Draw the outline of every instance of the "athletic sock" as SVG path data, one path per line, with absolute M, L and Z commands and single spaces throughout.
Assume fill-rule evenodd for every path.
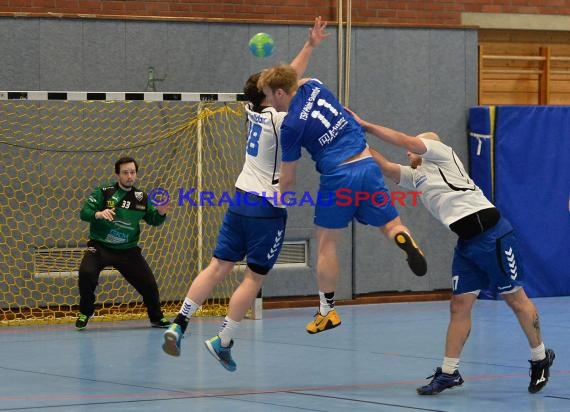
M 326 316 L 335 306 L 334 291 L 325 293 L 319 291 L 319 295 L 320 303 L 319 311 L 321 315 Z
M 184 301 L 177 316 L 173 322 L 180 325 L 183 333 L 184 333 L 188 325 L 189 318 L 196 312 L 200 305 L 199 305 L 187 297 L 185 297 Z
M 181 314 L 188 319 L 192 316 L 199 307 L 201 305 L 199 305 L 187 297 L 185 297 L 184 301 L 181 308 L 179 312 Z
M 235 321 L 226 316 L 222 325 L 218 333 L 221 340 L 221 346 L 226 347 L 230 345 L 232 339 L 240 324 L 240 322 Z
M 546 358 L 545 347 L 543 341 L 539 346 L 535 348 L 531 348 L 531 360 L 534 361 L 538 361 L 542 360 Z
M 459 367 L 459 363 L 460 359 L 458 358 L 454 358 L 444 357 L 442 365 L 442 369 L 443 373 L 449 374 L 453 374 Z

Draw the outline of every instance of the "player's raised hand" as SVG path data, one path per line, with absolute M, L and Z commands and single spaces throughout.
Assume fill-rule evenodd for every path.
M 170 209 L 170 202 L 165 203 L 167 204 L 161 205 L 157 205 L 155 206 L 159 214 L 162 216 L 166 215 Z
M 309 38 L 308 40 L 310 45 L 314 47 L 318 46 L 323 40 L 331 35 L 331 33 L 327 33 L 326 30 L 327 23 L 323 22 L 321 16 L 315 17 L 315 22 L 313 27 L 309 29 Z

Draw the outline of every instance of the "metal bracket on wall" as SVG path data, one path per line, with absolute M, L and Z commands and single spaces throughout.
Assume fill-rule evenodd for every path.
M 154 67 L 150 66 L 148 68 L 147 84 L 146 87 L 146 91 L 157 91 L 156 88 L 156 82 L 160 82 L 165 80 L 167 76 L 166 75 L 162 78 L 158 78 L 155 71 Z

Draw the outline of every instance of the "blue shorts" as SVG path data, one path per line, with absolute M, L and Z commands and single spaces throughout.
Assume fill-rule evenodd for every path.
M 524 278 L 520 261 L 520 251 L 518 247 L 517 240 L 512 227 L 506 219 L 501 218 L 495 226 L 472 238 L 465 240 L 460 238 L 455 248 L 452 266 L 452 280 L 453 294 L 457 295 L 484 289 L 489 289 L 494 292 L 507 293 L 518 287 L 522 287 Z
M 339 229 L 347 227 L 353 218 L 357 219 L 360 223 L 380 227 L 399 216 L 392 203 L 389 190 L 386 188 L 381 170 L 373 158 L 367 158 L 355 162 L 340 166 L 329 173 L 321 175 L 320 180 L 319 194 L 320 198 L 316 205 L 314 221 L 315 225 L 326 228 Z M 362 198 L 369 195 L 368 199 Z
M 277 260 L 283 244 L 287 217 L 286 209 L 273 207 L 265 200 L 256 196 L 248 195 L 252 201 L 248 202 L 250 205 L 245 210 L 243 202 L 230 206 L 224 217 L 218 236 L 213 256 L 219 259 L 232 262 L 239 262 L 247 256 L 246 262 L 249 268 L 254 272 L 261 275 L 267 274 L 272 268 Z M 258 203 L 252 200 L 256 198 L 260 199 Z

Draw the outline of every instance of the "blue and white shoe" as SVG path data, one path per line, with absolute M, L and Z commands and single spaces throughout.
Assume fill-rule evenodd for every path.
M 217 334 L 214 338 L 209 339 L 204 342 L 208 350 L 220 363 L 227 371 L 233 372 L 236 370 L 237 366 L 232 358 L 231 353 L 231 349 L 233 345 L 233 339 L 228 347 L 223 347 L 221 344 L 221 339 Z
M 433 378 L 431 382 L 427 385 L 417 388 L 417 393 L 421 395 L 434 395 L 439 393 L 446 389 L 462 385 L 464 381 L 460 374 L 458 370 L 457 370 L 452 374 L 443 373 L 442 368 L 438 367 L 433 375 L 426 378 L 428 379 Z
M 183 336 L 182 330 L 180 325 L 173 323 L 163 334 L 164 338 L 164 342 L 162 346 L 163 351 L 169 355 L 177 357 L 181 355 L 181 340 Z

